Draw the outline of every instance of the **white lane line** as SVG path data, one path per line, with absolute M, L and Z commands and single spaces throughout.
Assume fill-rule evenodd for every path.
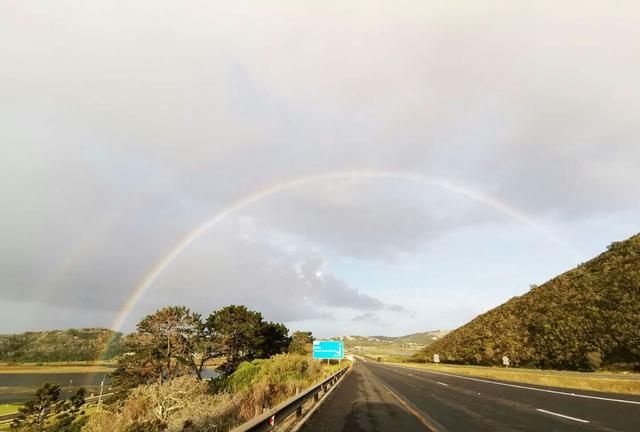
M 542 409 L 536 409 L 536 411 L 537 411 L 548 414 L 557 416 L 563 418 L 583 423 L 590 423 L 590 421 L 577 418 L 550 411 Z
M 448 384 L 441 382 L 437 381 L 437 383 L 443 386 L 448 386 Z
M 427 373 L 437 374 L 462 379 L 510 387 L 529 390 L 549 393 L 562 395 L 581 398 L 598 400 L 621 403 L 640 405 L 640 401 L 636 401 L 621 399 L 610 398 L 572 393 L 553 390 L 530 387 L 521 385 L 511 384 L 464 376 L 445 373 L 422 369 L 418 369 L 405 366 L 395 366 L 397 367 L 410 369 Z

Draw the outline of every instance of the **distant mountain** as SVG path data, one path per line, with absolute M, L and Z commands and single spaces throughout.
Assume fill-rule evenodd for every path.
M 360 336 L 354 335 L 342 336 L 334 338 L 344 340 L 346 348 L 352 348 L 356 347 L 367 348 L 390 348 L 392 347 L 416 350 L 427 346 L 447 334 L 447 330 L 437 330 L 396 337 L 388 336 Z
M 0 335 L 0 361 L 7 362 L 42 362 L 65 361 L 81 361 L 103 359 L 109 359 L 123 353 L 124 349 L 121 342 L 122 334 L 111 330 L 99 328 L 85 328 L 81 329 L 58 330 L 5 335 Z M 111 342 L 104 353 L 105 347 L 110 340 Z
M 442 361 L 471 364 L 498 365 L 505 354 L 512 363 L 534 367 L 583 370 L 592 370 L 604 367 L 640 368 L 640 235 L 635 235 L 627 240 L 613 243 L 606 252 L 575 268 L 481 315 L 432 344 L 416 355 L 416 359 L 430 360 L 436 352 Z

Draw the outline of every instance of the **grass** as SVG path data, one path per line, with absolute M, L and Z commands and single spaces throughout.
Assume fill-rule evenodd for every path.
M 20 404 L 0 404 L 0 415 L 11 414 L 17 412 L 18 410 L 22 405 Z M 0 423 L 0 431 L 10 430 L 11 420 Z
M 23 406 L 20 404 L 0 404 L 0 415 L 3 415 L 13 413 L 18 411 L 19 407 Z
M 640 374 L 623 374 L 562 371 L 489 367 L 423 363 L 411 363 L 387 359 L 385 362 L 447 373 L 507 381 L 554 387 L 636 395 L 640 395 Z
M 97 411 L 97 406 L 93 403 L 87 403 L 82 409 L 83 414 L 79 414 L 75 421 L 78 421 L 85 417 L 89 416 Z M 12 430 L 11 426 L 12 420 L 0 424 L 0 431 L 5 431 Z M 8 412 L 1 412 L 0 410 L 0 415 L 15 412 L 20 405 L 14 405 L 15 410 Z M 46 421 L 49 424 L 51 424 L 53 420 L 50 419 Z M 7 405 L 0 405 L 0 409 L 5 406 Z
M 105 372 L 111 372 L 116 366 L 115 361 L 98 361 L 96 362 L 62 362 L 40 363 L 0 363 L 0 374 L 17 373 L 66 373 Z
M 288 398 L 318 383 L 329 376 L 335 373 L 342 367 L 348 367 L 348 362 L 325 364 L 305 356 L 290 354 L 280 354 L 267 359 L 261 359 L 243 363 L 239 367 L 226 381 L 226 390 L 234 394 L 239 402 L 239 419 L 246 422 L 259 413 L 260 409 L 256 410 L 256 407 L 274 407 Z

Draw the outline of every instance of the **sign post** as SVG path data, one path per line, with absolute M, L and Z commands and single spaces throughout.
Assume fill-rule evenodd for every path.
M 506 356 L 503 356 L 502 360 L 503 364 L 506 368 L 508 368 L 510 363 L 508 356 L 504 355 Z
M 322 341 L 318 340 L 313 342 L 313 359 L 326 359 L 329 364 L 329 360 L 337 360 L 339 361 L 344 358 L 344 345 L 343 341 Z
M 440 359 L 438 354 L 434 354 L 433 357 L 433 362 L 437 364 L 440 363 Z

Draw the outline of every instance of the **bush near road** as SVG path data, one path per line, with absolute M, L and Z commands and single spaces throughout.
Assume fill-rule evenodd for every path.
M 263 409 L 275 406 L 289 397 L 338 371 L 338 365 L 323 365 L 307 356 L 281 354 L 268 359 L 259 359 L 240 364 L 236 371 L 230 375 L 208 383 L 193 376 L 183 376 L 161 383 L 142 385 L 131 391 L 126 399 L 91 416 L 82 432 L 125 432 L 133 430 L 140 431 L 186 431 L 195 432 L 217 430 L 226 430 L 243 423 L 261 413 Z

